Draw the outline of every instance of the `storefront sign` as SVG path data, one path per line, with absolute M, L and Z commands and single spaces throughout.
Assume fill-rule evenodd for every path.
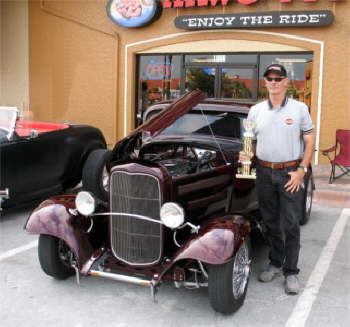
M 163 0 L 162 5 L 163 3 L 163 8 L 182 8 L 201 7 L 205 7 L 209 6 L 213 7 L 217 5 L 227 6 L 228 4 L 233 2 L 233 0 Z M 238 4 L 246 5 L 250 5 L 259 2 L 259 0 L 236 0 L 234 1 L 240 3 Z M 291 3 L 294 1 L 292 0 L 274 0 L 283 3 Z M 308 2 L 306 3 L 314 2 L 318 2 L 318 0 L 300 0 L 298 1 Z M 339 1 L 341 0 L 327 0 L 333 2 Z
M 250 14 L 234 14 L 214 15 L 192 16 L 181 16 L 176 18 L 175 23 L 178 28 L 185 29 L 225 28 L 256 27 L 268 27 L 321 26 L 330 24 L 334 19 L 333 14 L 329 11 L 303 11 L 301 12 L 273 12 L 269 13 L 265 12 Z M 204 7 L 220 5 L 226 6 L 234 1 L 232 0 L 162 0 L 124 0 L 109 0 L 107 4 L 107 13 L 111 20 L 123 27 L 134 28 L 148 25 L 160 17 L 163 8 L 183 8 Z M 236 3 L 243 5 L 250 5 L 258 2 L 260 0 L 235 0 Z M 290 3 L 294 0 L 275 0 L 284 3 Z M 301 0 L 304 2 L 316 2 L 319 0 Z M 340 1 L 338 0 L 327 0 L 330 1 Z
M 264 12 L 229 14 L 196 15 L 177 16 L 175 20 L 175 26 L 178 28 L 188 30 L 213 29 L 242 28 L 275 27 L 306 27 L 325 26 L 331 24 L 335 18 L 331 11 L 324 10 L 322 11 L 286 11 Z
M 107 13 L 111 20 L 121 26 L 130 28 L 146 26 L 155 20 L 159 18 L 160 14 L 161 14 L 162 6 L 160 2 L 156 0 L 109 0 L 107 7 Z

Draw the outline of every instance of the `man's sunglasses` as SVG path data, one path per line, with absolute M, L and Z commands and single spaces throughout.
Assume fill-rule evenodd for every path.
M 284 79 L 286 78 L 284 77 L 266 77 L 266 80 L 270 82 L 273 81 L 280 82 Z

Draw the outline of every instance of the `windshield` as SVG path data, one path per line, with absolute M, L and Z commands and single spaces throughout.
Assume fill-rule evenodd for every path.
M 242 139 L 243 135 L 243 120 L 247 116 L 243 114 L 224 112 L 204 112 L 204 115 L 200 112 L 191 112 L 181 117 L 168 127 L 161 132 L 161 135 L 198 134 L 212 136 L 212 132 L 217 137 L 225 137 Z
M 0 107 L 0 138 L 4 138 L 5 137 L 9 139 L 15 127 L 17 116 L 17 108 L 15 107 Z

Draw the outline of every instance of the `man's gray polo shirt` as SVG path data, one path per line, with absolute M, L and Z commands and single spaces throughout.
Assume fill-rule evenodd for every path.
M 304 103 L 291 99 L 286 98 L 281 108 L 272 108 L 271 102 L 267 100 L 253 106 L 249 112 L 248 119 L 254 121 L 256 125 L 253 131 L 257 141 L 256 154 L 259 159 L 271 162 L 284 162 L 296 160 L 303 157 L 304 148 L 303 135 L 311 133 L 313 129 L 311 118 L 307 107 Z

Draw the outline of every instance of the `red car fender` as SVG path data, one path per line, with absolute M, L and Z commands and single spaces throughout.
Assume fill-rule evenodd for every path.
M 241 245 L 246 236 L 250 233 L 250 224 L 242 216 L 232 215 L 227 215 L 217 220 L 211 221 L 211 223 L 205 226 L 198 234 L 193 237 L 180 248 L 172 262 L 173 263 L 185 259 L 190 259 L 199 260 L 205 263 L 218 265 L 228 262 L 234 255 Z
M 88 219 L 80 215 L 73 215 L 68 210 L 74 208 L 74 196 L 61 196 L 42 202 L 39 206 L 30 216 L 25 224 L 24 229 L 30 234 L 44 234 L 54 236 L 63 240 L 64 240 L 73 252 L 77 261 L 78 267 L 81 268 L 86 261 L 90 258 L 93 252 L 93 249 L 85 232 L 89 227 L 90 223 Z

